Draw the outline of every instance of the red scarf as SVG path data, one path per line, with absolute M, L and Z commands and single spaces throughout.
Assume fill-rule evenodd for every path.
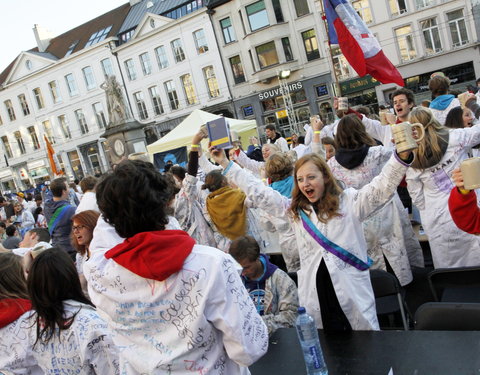
M 2 328 L 13 322 L 26 312 L 31 310 L 31 301 L 24 299 L 12 299 L 9 298 L 5 299 L 0 299 L 0 328 Z
M 134 235 L 105 253 L 107 259 L 112 259 L 117 263 L 134 273 L 144 278 L 162 281 L 166 279 L 171 275 L 181 270 L 185 260 L 191 252 L 196 241 L 185 232 L 180 230 L 161 230 L 163 231 L 144 232 Z

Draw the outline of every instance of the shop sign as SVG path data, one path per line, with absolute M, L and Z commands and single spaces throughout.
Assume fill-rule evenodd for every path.
M 346 81 L 340 82 L 340 86 L 342 95 L 346 95 L 355 92 L 360 91 L 374 87 L 381 84 L 381 83 L 369 75 L 365 75 L 367 76 Z
M 45 166 L 45 161 L 43 160 L 39 160 L 35 161 L 27 163 L 27 168 L 30 170 Z
M 273 89 L 263 92 L 258 95 L 259 100 L 264 100 L 270 98 L 274 98 L 278 96 L 283 95 L 283 91 L 281 87 L 276 87 L 278 88 Z M 299 81 L 288 85 L 288 89 L 290 92 L 302 89 L 303 85 L 301 81 Z
M 7 170 L 0 171 L 0 179 L 3 179 L 7 177 L 13 178 L 12 173 L 10 170 L 11 169 L 5 169 Z
M 38 168 L 33 170 L 30 170 L 30 176 L 33 178 L 39 178 L 44 177 L 49 175 L 47 168 L 43 167 L 42 168 Z
M 280 119 L 288 117 L 288 114 L 287 110 L 282 110 L 275 112 L 276 118 L 279 119 Z

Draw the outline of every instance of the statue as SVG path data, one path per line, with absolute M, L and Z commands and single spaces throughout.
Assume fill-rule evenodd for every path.
M 106 77 L 106 81 L 99 86 L 106 92 L 107 100 L 107 106 L 109 117 L 109 127 L 118 125 L 122 124 L 126 122 L 128 118 L 128 111 L 126 106 L 121 88 L 117 81 L 115 76 L 111 75 Z

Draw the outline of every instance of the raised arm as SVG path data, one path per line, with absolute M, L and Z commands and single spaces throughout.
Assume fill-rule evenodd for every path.
M 237 156 L 236 156 L 235 160 L 243 167 L 251 171 L 254 175 L 259 177 L 261 176 L 261 172 L 265 165 L 265 162 L 260 162 L 250 158 L 242 151 L 241 150 Z
M 362 115 L 362 122 L 364 125 L 368 134 L 372 137 L 382 142 L 385 147 L 392 149 L 393 145 L 391 141 L 392 137 L 391 129 L 390 125 L 382 125 L 379 121 L 371 119 L 364 115 Z
M 321 141 L 321 132 L 324 127 L 324 125 L 319 116 L 312 116 L 310 119 L 310 123 L 312 131 L 312 141 L 305 150 L 304 155 L 310 153 L 316 153 L 320 155 L 324 160 L 326 157 L 326 152 L 324 147 Z
M 356 214 L 361 222 L 373 214 L 392 198 L 408 167 L 413 160 L 413 154 L 408 158 L 402 155 L 403 159 L 395 152 L 382 169 L 381 173 L 372 180 L 371 182 L 360 189 L 353 195 L 352 204 Z
M 244 170 L 233 162 L 228 161 L 223 150 L 211 149 L 212 158 L 220 165 L 224 168 L 224 173 L 227 178 L 235 183 L 240 189 L 244 191 L 247 196 L 252 202 L 254 207 L 263 209 L 271 215 L 283 218 L 290 205 L 290 199 L 281 195 L 281 194 L 269 187 L 264 185 L 260 180 Z

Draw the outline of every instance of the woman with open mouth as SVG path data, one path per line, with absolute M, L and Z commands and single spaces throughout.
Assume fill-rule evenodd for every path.
M 223 151 L 211 148 L 212 159 L 224 168 L 224 174 L 242 189 L 257 208 L 268 210 L 270 214 L 285 222 L 286 227 L 293 228 L 300 259 L 300 269 L 298 273 L 299 302 L 314 317 L 317 327 L 332 331 L 365 330 L 379 330 L 375 306 L 375 300 L 368 270 L 371 264 L 367 254 L 367 247 L 361 223 L 390 200 L 413 159 L 410 151 L 399 154 L 395 152 L 383 168 L 381 173 L 368 184 L 358 190 L 352 188 L 342 189 L 337 183 L 324 159 L 319 154 L 313 153 L 304 156 L 296 162 L 294 170 L 294 188 L 291 199 L 263 184 L 256 178 L 228 160 Z M 320 124 L 315 124 L 313 142 L 320 143 Z

